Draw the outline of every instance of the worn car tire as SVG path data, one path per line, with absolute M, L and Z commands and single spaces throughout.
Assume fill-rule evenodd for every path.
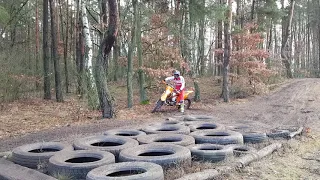
M 105 131 L 104 134 L 105 135 L 124 136 L 127 137 L 134 139 L 137 139 L 137 137 L 142 136 L 147 134 L 145 132 L 133 129 L 112 129 L 107 131 Z
M 90 171 L 87 175 L 86 180 L 152 180 L 164 180 L 164 175 L 162 167 L 159 165 L 154 163 L 144 162 L 121 162 L 123 163 L 119 163 L 102 166 L 94 169 Z
M 226 146 L 227 149 L 231 149 L 233 153 L 234 156 L 237 157 L 244 155 L 253 153 L 257 153 L 257 150 L 255 148 L 244 145 L 234 144 Z
M 189 115 L 184 117 L 184 121 L 216 121 L 217 119 L 216 117 L 204 115 Z
M 244 132 L 248 132 L 252 131 L 252 128 L 254 128 L 248 125 L 235 125 L 233 126 L 228 126 L 227 129 L 233 131 L 242 133 Z
M 13 148 L 11 160 L 15 163 L 29 168 L 36 168 L 41 164 L 46 163 L 48 162 L 50 157 L 51 157 L 55 154 L 61 151 L 72 151 L 73 147 L 70 145 L 59 142 L 40 142 L 38 143 L 28 144 L 21 146 L 18 147 L 14 149 Z
M 269 138 L 288 138 L 290 134 L 290 131 L 288 130 L 274 130 L 266 134 Z
M 166 120 L 168 121 L 163 121 L 158 124 L 160 125 L 184 125 L 184 122 L 183 121 L 175 120 Z
M 241 133 L 232 131 L 224 130 L 204 130 L 200 131 L 196 131 L 191 133 L 190 135 L 194 137 L 196 141 L 196 144 L 201 144 L 208 143 L 225 145 L 230 144 L 243 144 L 243 137 Z
M 110 152 L 115 155 L 117 160 L 120 151 L 127 148 L 137 146 L 139 145 L 138 141 L 128 137 L 115 136 L 109 135 L 111 136 L 105 136 L 101 135 L 99 136 L 92 136 L 84 138 L 79 139 L 74 142 L 74 146 L 76 150 L 97 150 L 106 151 Z
M 224 148 L 226 147 L 222 145 L 212 144 L 197 144 L 193 146 L 191 146 L 189 147 L 191 151 L 192 157 L 196 160 L 200 161 L 213 162 L 217 162 L 225 160 L 233 155 L 233 150 L 230 148 Z
M 109 152 L 100 151 L 96 150 L 80 150 L 78 151 L 73 151 L 62 153 L 58 153 L 53 156 L 49 159 L 48 170 L 49 174 L 53 176 L 60 175 L 67 177 L 70 179 L 74 179 L 76 180 L 81 179 L 85 179 L 88 172 L 98 167 L 109 164 L 115 163 L 115 158 L 113 154 Z
M 156 125 L 151 125 L 147 126 L 141 130 L 145 132 L 148 134 L 165 134 L 169 133 L 182 134 L 190 134 L 190 128 L 186 126 L 177 124 L 170 124 L 164 125 L 154 124 Z
M 225 129 L 224 126 L 216 123 L 210 122 L 196 122 L 189 125 L 189 127 L 191 132 L 202 130 L 221 130 Z
M 266 133 L 258 132 L 245 132 L 243 133 L 242 133 L 244 141 L 244 143 L 260 143 L 265 141 L 266 139 L 267 141 L 267 137 Z
M 195 140 L 192 136 L 181 134 L 150 134 L 145 136 L 140 136 L 136 139 L 138 140 L 140 144 L 161 143 L 176 144 L 174 145 L 188 146 L 194 144 L 195 144 Z
M 135 147 L 126 149 L 121 151 L 119 155 L 119 161 L 122 162 L 138 161 L 149 162 L 155 163 L 165 167 L 181 163 L 186 163 L 190 164 L 191 162 L 191 153 L 189 149 L 185 147 L 171 144 L 143 144 L 145 145 L 140 145 Z

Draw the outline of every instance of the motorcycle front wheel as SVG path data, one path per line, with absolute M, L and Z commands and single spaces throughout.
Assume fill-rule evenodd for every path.
M 160 110 L 161 107 L 164 103 L 164 101 L 162 101 L 159 99 L 156 104 L 156 105 L 152 111 L 151 113 L 158 112 L 156 111 Z
M 189 99 L 185 99 L 184 101 L 184 105 L 185 109 L 189 109 L 191 105 L 191 100 Z M 178 110 L 180 110 L 180 105 L 178 105 Z

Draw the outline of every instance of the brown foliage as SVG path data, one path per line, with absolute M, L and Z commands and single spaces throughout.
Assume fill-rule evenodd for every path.
M 240 33 L 234 34 L 232 38 L 234 47 L 232 55 L 232 59 L 230 63 L 231 68 L 237 68 L 238 70 L 239 76 L 248 77 L 250 84 L 254 83 L 252 82 L 262 83 L 272 75 L 275 73 L 268 69 L 265 64 L 265 59 L 269 57 L 269 53 L 262 48 L 261 44 L 264 40 L 260 32 L 253 32 L 259 27 L 255 24 L 249 24 L 251 23 L 245 25 L 244 29 Z

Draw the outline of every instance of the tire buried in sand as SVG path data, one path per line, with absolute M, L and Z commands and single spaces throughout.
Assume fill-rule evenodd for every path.
M 154 125 L 150 125 L 142 129 L 142 131 L 146 132 L 148 134 L 165 134 L 169 133 L 180 134 L 190 134 L 190 128 L 186 126 L 177 124 L 168 124 L 164 125 L 156 124 Z
M 99 167 L 90 171 L 87 175 L 87 176 L 86 180 L 98 180 L 96 179 L 103 180 L 152 180 L 164 180 L 164 175 L 162 167 L 159 165 L 154 163 L 144 162 L 122 162 L 120 163 L 112 164 Z
M 192 156 L 195 160 L 209 162 L 217 162 L 225 160 L 233 156 L 233 150 L 230 148 L 226 148 L 226 147 L 222 145 L 212 144 L 197 144 L 193 146 L 189 146 Z
M 77 180 L 80 179 L 85 179 L 88 172 L 95 168 L 105 165 L 115 163 L 115 158 L 113 154 L 109 152 L 100 151 L 96 150 L 81 150 L 77 151 L 73 151 L 61 153 L 58 153 L 49 159 L 48 169 L 49 173 L 53 176 L 57 176 L 57 175 Z
M 246 132 L 242 133 L 244 141 L 244 143 L 259 143 L 263 142 L 267 140 L 267 136 L 266 133 L 261 132 L 257 132 L 249 131 L 250 132 Z
M 216 121 L 217 119 L 216 117 L 204 115 L 187 115 L 189 116 L 185 116 L 183 120 L 186 121 Z
M 243 137 L 241 133 L 232 131 L 224 130 L 204 130 L 200 131 L 196 131 L 191 133 L 190 135 L 194 137 L 196 141 L 196 144 L 202 144 L 207 143 L 224 145 L 231 144 L 243 144 Z
M 195 140 L 192 136 L 181 134 L 171 134 L 167 133 L 169 134 L 150 134 L 145 136 L 141 136 L 136 140 L 138 140 L 140 144 L 161 143 L 166 143 L 178 145 L 184 146 L 188 146 L 194 144 L 195 144 Z
M 196 123 L 191 123 L 189 126 L 191 132 L 202 130 L 223 130 L 225 129 L 223 125 L 212 122 L 194 122 Z
M 133 129 L 112 129 L 107 131 L 105 131 L 104 134 L 105 135 L 109 136 L 107 135 L 121 136 L 128 137 L 133 139 L 137 139 L 137 137 L 142 136 L 147 134 L 145 132 Z
M 99 136 L 92 136 L 84 138 L 79 139 L 74 142 L 74 146 L 76 150 L 97 150 L 106 151 L 110 152 L 115 155 L 117 160 L 120 151 L 127 148 L 132 147 L 138 146 L 139 145 L 138 141 L 128 137 L 114 136 L 105 136 L 101 135 Z
M 74 148 L 70 145 L 58 142 L 43 142 L 39 143 L 36 143 L 23 145 L 13 149 L 12 154 L 11 160 L 15 163 L 29 168 L 33 168 L 35 169 L 40 165 L 48 162 L 50 157 L 61 151 L 72 151 Z
M 234 144 L 226 146 L 227 149 L 231 149 L 233 153 L 234 156 L 236 157 L 240 157 L 240 156 L 252 153 L 256 153 L 258 151 L 255 148 L 244 145 Z
M 185 147 L 176 145 L 168 144 L 143 144 L 145 145 L 140 145 L 135 147 L 126 149 L 121 151 L 119 155 L 119 161 L 122 162 L 140 161 L 145 162 L 150 162 L 158 164 L 166 167 L 182 163 L 186 163 L 190 164 L 191 162 L 191 153 L 189 149 Z

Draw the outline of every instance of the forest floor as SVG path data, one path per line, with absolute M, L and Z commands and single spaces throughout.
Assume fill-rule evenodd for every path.
M 211 84 L 215 84 L 209 80 L 201 84 L 203 102 L 192 104 L 191 109 L 187 110 L 185 114 L 198 114 L 211 115 L 217 117 L 217 123 L 228 125 L 249 125 L 258 130 L 267 132 L 275 128 L 298 127 L 303 126 L 311 131 L 291 140 L 283 140 L 284 145 L 281 150 L 239 171 L 235 171 L 226 175 L 225 179 L 320 179 L 320 121 L 320 79 L 294 79 L 283 83 L 269 93 L 264 95 L 251 97 L 246 99 L 234 100 L 230 103 L 224 103 L 217 97 L 219 90 L 214 88 L 204 88 Z M 165 107 L 162 112 L 153 114 L 150 113 L 154 105 L 153 103 L 149 105 L 136 105 L 130 110 L 125 108 L 125 95 L 120 93 L 125 92 L 125 86 L 118 86 L 112 90 L 118 103 L 117 102 L 118 115 L 116 119 L 108 120 L 99 119 L 100 112 L 88 110 L 84 103 L 73 97 L 68 97 L 64 103 L 57 103 L 53 101 L 44 101 L 41 99 L 28 99 L 0 105 L 0 151 L 8 151 L 17 146 L 28 143 L 43 141 L 66 141 L 71 142 L 76 138 L 94 134 L 100 134 L 104 131 L 112 128 L 125 127 L 139 127 L 145 124 L 151 123 L 163 120 L 169 117 L 182 115 L 171 107 Z M 150 102 L 155 102 L 159 95 L 155 94 Z

